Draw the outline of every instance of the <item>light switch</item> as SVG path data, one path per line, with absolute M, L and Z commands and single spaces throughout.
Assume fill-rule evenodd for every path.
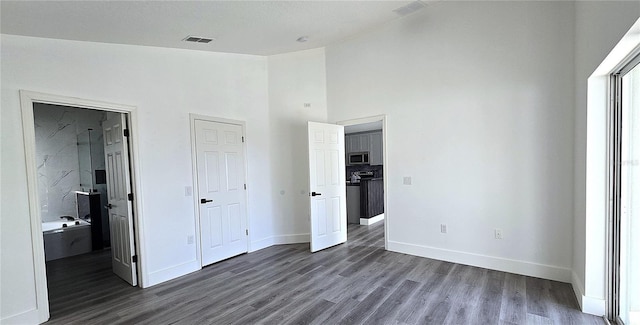
M 403 177 L 403 184 L 406 185 L 410 185 L 412 184 L 412 180 L 411 177 Z
M 192 187 L 190 186 L 186 186 L 185 189 L 185 196 L 188 197 L 192 196 Z

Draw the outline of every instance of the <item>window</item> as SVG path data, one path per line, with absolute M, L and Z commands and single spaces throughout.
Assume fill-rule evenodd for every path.
M 611 249 L 611 302 L 609 318 L 619 324 L 631 325 L 640 324 L 640 64 L 640 55 L 638 55 L 611 77 L 613 103 L 611 113 L 611 152 L 613 161 L 611 175 L 612 206 Z

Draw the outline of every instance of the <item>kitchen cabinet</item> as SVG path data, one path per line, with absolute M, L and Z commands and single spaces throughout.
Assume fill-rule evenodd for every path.
M 357 152 L 361 152 L 365 151 L 367 152 L 371 151 L 371 132 L 364 133 L 348 134 L 345 137 L 345 153 Z M 380 134 L 383 133 L 379 130 Z M 382 139 L 382 137 L 379 138 Z
M 370 165 L 383 165 L 383 146 L 382 131 L 375 131 L 366 133 L 350 134 L 345 136 L 345 154 L 360 152 L 369 152 L 369 157 Z
M 352 142 L 353 136 L 351 135 L 345 135 L 345 152 L 347 155 L 352 152 L 353 152 L 353 146 Z
M 370 165 L 383 165 L 383 148 L 382 131 L 377 131 L 369 134 L 370 138 L 370 155 L 369 157 Z
M 359 183 L 351 183 L 346 186 L 347 219 L 348 223 L 359 224 L 361 218 L 367 219 L 384 213 L 384 184 L 382 178 L 373 178 L 371 179 L 361 179 Z
M 104 237 L 102 211 L 102 206 L 99 193 L 95 192 L 76 192 L 76 197 L 78 217 L 91 223 L 91 232 L 92 250 L 100 250 L 109 245 L 109 240 Z
M 350 185 L 346 186 L 347 215 L 347 219 L 348 223 L 356 224 L 360 224 L 360 188 L 359 184 L 357 185 Z
M 370 151 L 370 140 L 371 142 L 370 136 L 367 132 L 363 134 L 353 134 L 344 136 L 346 140 L 345 143 L 345 149 L 346 153 L 359 152 L 366 152 Z
M 360 183 L 360 214 L 361 218 L 370 218 L 384 213 L 384 184 L 382 178 L 375 178 L 373 179 L 363 179 Z

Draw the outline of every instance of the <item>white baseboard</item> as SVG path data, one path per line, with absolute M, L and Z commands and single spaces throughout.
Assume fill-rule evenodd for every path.
M 605 315 L 606 311 L 606 300 L 604 299 L 596 298 L 585 296 L 584 292 L 584 288 L 581 281 L 573 270 L 572 273 L 571 283 L 573 290 L 582 312 L 594 315 L 601 316 Z
M 271 246 L 274 245 L 274 241 L 273 236 L 271 236 L 259 240 L 250 242 L 248 253 L 254 252 Z
M 363 225 L 368 226 L 384 220 L 384 214 L 382 214 L 369 218 L 360 218 L 360 225 Z
M 579 304 L 580 309 L 583 310 L 583 303 L 582 299 L 584 295 L 584 288 L 575 271 L 571 271 L 572 275 L 571 283 L 574 293 Z
M 569 283 L 571 282 L 571 270 L 567 268 L 508 259 L 464 252 L 398 242 L 388 240 L 388 250 L 413 255 L 456 263 L 474 266 L 501 271 L 530 276 Z
M 310 234 L 306 233 L 304 234 L 295 234 L 281 235 L 268 237 L 255 241 L 251 242 L 250 247 L 249 253 L 253 252 L 275 245 L 291 244 L 302 243 L 306 243 L 310 242 Z
M 201 269 L 201 267 L 198 260 L 188 262 L 150 273 L 147 277 L 148 281 L 148 287 L 197 271 Z M 309 233 L 305 234 L 292 234 L 267 237 L 250 243 L 249 253 L 275 245 L 285 244 L 308 243 L 310 239 Z
M 9 316 L 0 320 L 0 324 L 6 325 L 15 324 L 39 324 L 44 322 L 48 319 L 40 320 L 39 317 L 39 309 L 32 309 L 15 315 Z
M 199 264 L 198 260 L 195 260 L 180 264 L 160 270 L 149 273 L 147 277 L 148 281 L 148 287 L 167 281 L 174 279 L 199 270 L 201 269 L 201 265 Z
M 606 301 L 605 299 L 590 297 L 583 295 L 579 301 L 581 306 L 582 312 L 598 316 L 603 316 L 606 312 Z
M 302 234 L 293 234 L 274 236 L 274 245 L 289 244 L 305 243 L 309 243 L 310 241 L 310 235 L 309 233 L 306 233 Z

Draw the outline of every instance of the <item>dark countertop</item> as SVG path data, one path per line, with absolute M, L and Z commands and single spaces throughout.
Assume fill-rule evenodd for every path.
M 379 178 L 361 179 L 360 182 L 354 183 L 349 182 L 351 181 L 346 181 L 346 185 L 349 186 L 360 186 L 362 182 L 373 181 L 382 181 L 384 178 L 381 177 Z

